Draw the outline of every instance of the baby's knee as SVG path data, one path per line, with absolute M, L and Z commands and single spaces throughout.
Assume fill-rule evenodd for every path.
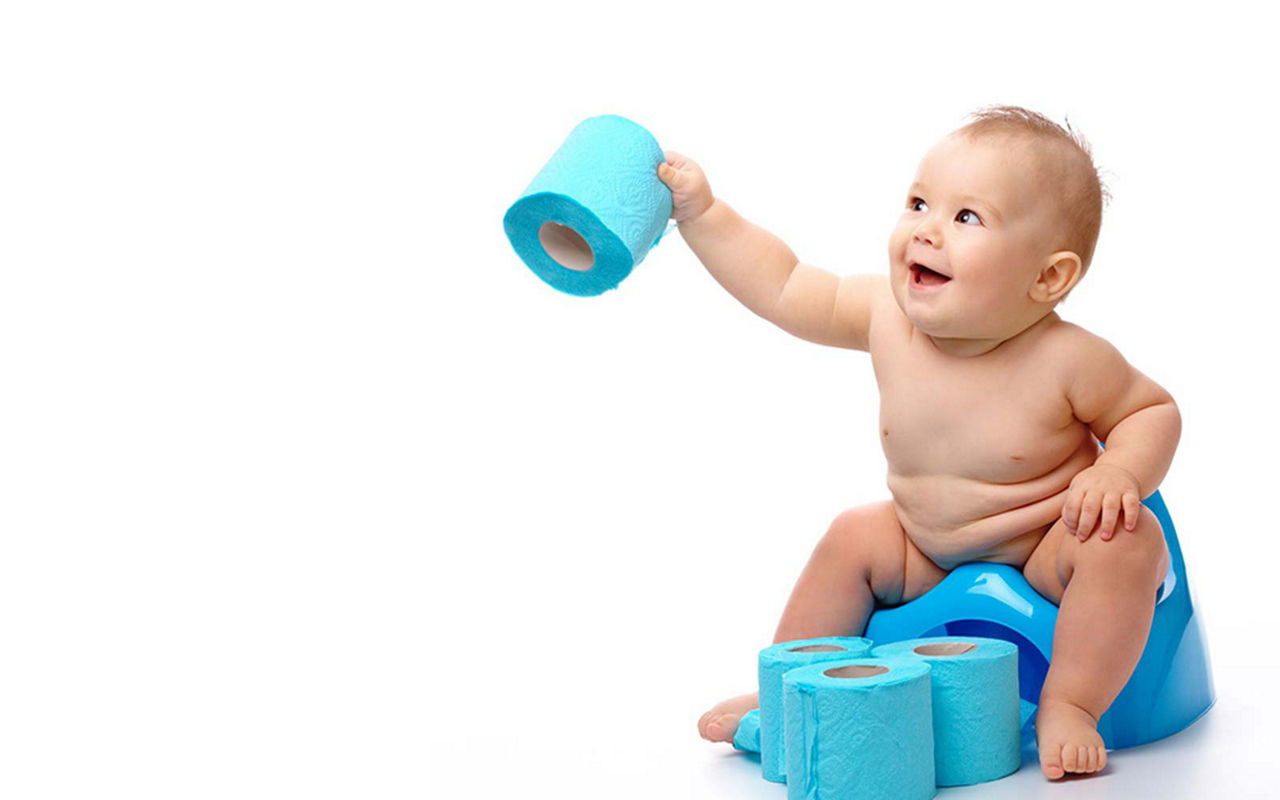
M 814 556 L 829 565 L 839 565 L 838 569 L 853 579 L 865 582 L 878 602 L 889 605 L 903 601 L 909 571 L 903 567 L 907 558 L 905 534 L 890 503 L 859 507 L 845 512 L 836 517 Z
M 1168 568 L 1168 552 L 1162 527 L 1154 514 L 1145 506 L 1141 506 L 1138 520 L 1132 532 L 1120 526 L 1110 540 L 1103 540 L 1096 530 L 1089 539 L 1074 548 L 1073 567 L 1078 568 L 1082 565 L 1097 566 L 1126 573 L 1137 578 L 1149 578 L 1157 584 L 1163 580 Z
M 876 505 L 852 508 L 837 516 L 817 547 L 829 558 L 866 565 L 868 569 L 879 566 L 882 561 L 896 561 L 900 566 L 902 561 L 902 535 L 892 508 Z
M 817 549 L 824 552 L 828 557 L 842 557 L 847 556 L 862 548 L 871 526 L 871 518 L 865 506 L 844 511 L 835 518 L 818 544 Z

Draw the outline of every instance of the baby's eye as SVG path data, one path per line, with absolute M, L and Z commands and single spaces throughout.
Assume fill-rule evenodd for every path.
M 978 225 L 982 224 L 981 218 L 974 211 L 967 209 L 962 209 L 957 215 L 955 220 L 963 224 Z
M 927 211 L 928 207 L 924 200 L 917 197 L 912 197 L 908 203 L 908 208 L 913 211 Z

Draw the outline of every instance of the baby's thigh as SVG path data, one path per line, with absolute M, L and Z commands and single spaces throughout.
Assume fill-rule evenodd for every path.
M 841 514 L 832 525 L 822 544 L 840 552 L 840 559 L 866 579 L 878 604 L 890 606 L 908 602 L 922 595 L 943 579 L 947 573 L 925 555 L 910 541 L 890 501 L 853 508 Z
M 1041 595 L 1055 604 L 1060 604 L 1065 588 L 1058 573 L 1057 564 L 1058 555 L 1064 539 L 1071 536 L 1064 521 L 1060 518 L 1049 529 L 1023 565 L 1023 575 L 1031 586 Z

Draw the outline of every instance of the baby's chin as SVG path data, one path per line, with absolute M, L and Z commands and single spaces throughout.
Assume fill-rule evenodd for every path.
M 904 313 L 917 331 L 936 340 L 985 340 L 991 338 L 991 331 L 984 330 L 979 320 L 957 320 L 943 317 L 939 314 L 925 312 L 915 309 L 904 309 Z
M 918 331 L 936 339 L 973 340 L 988 340 L 1001 337 L 998 329 L 1005 327 L 995 321 L 989 313 L 978 313 L 975 309 L 966 314 L 967 307 L 956 308 L 958 304 L 939 297 L 924 299 L 913 296 L 908 289 L 895 286 L 893 294 L 902 312 Z
M 902 312 L 918 331 L 930 336 L 944 338 L 956 338 L 961 336 L 955 330 L 958 326 L 951 322 L 942 318 L 936 309 L 924 308 L 918 303 L 912 302 L 895 290 L 895 297 Z
M 957 329 L 952 326 L 942 325 L 929 321 L 918 321 L 909 317 L 914 327 L 919 332 L 935 339 L 970 339 L 979 338 L 971 333 Z

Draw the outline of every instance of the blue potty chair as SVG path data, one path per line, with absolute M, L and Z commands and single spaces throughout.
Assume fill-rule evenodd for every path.
M 1187 727 L 1207 711 L 1214 701 L 1211 671 L 1201 625 L 1196 617 L 1179 542 L 1165 504 L 1157 491 L 1143 503 L 1156 515 L 1163 529 L 1171 558 L 1170 570 L 1159 590 L 1152 625 L 1146 646 L 1131 678 L 1099 722 L 1098 730 L 1109 750 L 1130 747 L 1162 739 Z M 1019 680 L 1022 700 L 1036 704 L 1048 669 L 1058 608 L 1033 589 L 1017 568 L 1008 565 L 972 563 L 959 566 L 925 595 L 900 606 L 875 610 L 863 635 L 879 644 L 927 636 L 967 635 L 1005 639 L 1019 645 Z

